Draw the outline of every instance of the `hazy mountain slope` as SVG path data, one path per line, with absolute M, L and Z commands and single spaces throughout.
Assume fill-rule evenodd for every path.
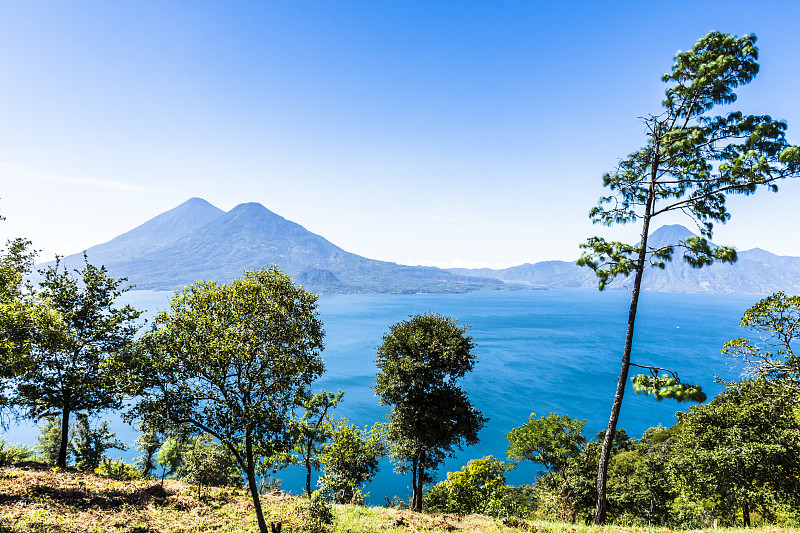
M 192 198 L 178 206 L 161 214 L 105 243 L 93 246 L 86 251 L 89 260 L 94 264 L 110 264 L 137 257 L 175 241 L 181 237 L 201 227 L 225 213 L 205 200 L 198 198 Z M 83 264 L 82 254 L 74 254 L 63 259 L 71 267 L 79 267 Z
M 800 258 L 778 256 L 758 248 L 739 252 L 739 260 L 733 264 L 717 264 L 700 269 L 691 268 L 683 259 L 683 250 L 676 247 L 673 261 L 667 264 L 665 269 L 650 268 L 644 273 L 643 290 L 666 292 L 723 293 L 768 294 L 781 290 L 792 293 L 800 293 Z M 588 287 L 597 288 L 597 281 L 592 271 L 569 262 L 557 261 L 546 261 L 533 264 L 528 263 L 510 268 L 496 270 L 488 269 L 448 269 L 453 273 L 497 278 L 506 282 L 523 282 L 537 288 Z M 653 232 L 648 240 L 648 245 L 653 248 L 676 243 L 694 235 L 690 230 L 680 225 L 665 225 Z M 619 279 L 610 284 L 609 288 L 622 288 L 630 286 L 631 279 Z
M 202 279 L 226 281 L 242 275 L 242 271 L 276 264 L 308 289 L 320 292 L 369 292 L 373 293 L 456 292 L 504 288 L 505 284 L 497 280 L 455 275 L 434 267 L 412 267 L 372 260 L 347 252 L 296 223 L 285 219 L 256 203 L 241 204 L 225 214 L 203 200 L 193 199 L 104 244 L 91 248 L 87 254 L 93 264 L 104 264 L 113 276 L 125 276 L 140 289 L 176 289 Z M 77 255 L 67 258 L 68 264 L 79 264 L 81 257 Z

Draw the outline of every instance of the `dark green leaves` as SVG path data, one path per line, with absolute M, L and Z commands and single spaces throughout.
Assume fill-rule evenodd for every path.
M 454 448 L 477 442 L 477 434 L 487 420 L 472 405 L 456 382 L 475 365 L 475 356 L 470 352 L 474 346 L 471 337 L 465 335 L 467 328 L 460 327 L 450 318 L 434 314 L 422 314 L 393 325 L 378 349 L 376 361 L 378 368 L 375 389 L 381 404 L 390 406 L 388 432 L 394 458 L 402 462 L 411 462 L 416 483 L 413 488 L 412 509 L 420 511 L 422 504 L 422 487 L 426 479 L 425 468 L 435 469 Z
M 666 91 L 665 108 L 679 118 L 690 118 L 706 111 L 716 105 L 733 103 L 737 99 L 733 89 L 754 79 L 759 70 L 758 60 L 758 50 L 755 45 L 756 37 L 751 34 L 738 38 L 734 36 L 717 32 L 710 32 L 695 43 L 691 50 L 676 54 L 672 72 L 661 77 L 663 82 L 675 82 Z

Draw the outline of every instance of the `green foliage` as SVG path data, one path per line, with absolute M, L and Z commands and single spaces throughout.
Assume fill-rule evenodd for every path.
M 330 393 L 323 390 L 321 392 L 301 401 L 299 407 L 305 410 L 299 418 L 293 418 L 289 430 L 293 444 L 292 449 L 297 456 L 299 463 L 303 464 L 306 470 L 306 494 L 311 495 L 311 478 L 312 468 L 318 470 L 321 464 L 319 457 L 321 447 L 330 437 L 332 426 L 327 413 L 331 408 L 335 408 L 344 396 L 344 392 Z
M 533 412 L 525 424 L 509 432 L 506 436 L 509 442 L 507 453 L 508 459 L 516 462 L 525 461 L 542 464 L 549 473 L 562 472 L 566 466 L 568 460 L 576 456 L 580 453 L 582 446 L 586 441 L 581 431 L 587 420 L 573 420 L 568 415 L 560 416 L 554 413 L 544 417 L 536 418 Z
M 434 314 L 420 314 L 392 326 L 377 351 L 376 363 L 378 368 L 375 389 L 381 404 L 390 406 L 388 432 L 394 459 L 401 463 L 399 471 L 412 471 L 412 510 L 421 511 L 424 484 L 431 480 L 430 471 L 437 469 L 445 457 L 453 454 L 455 449 L 478 441 L 478 433 L 487 421 L 478 410 L 473 407 L 464 393 L 456 384 L 475 365 L 475 357 L 471 351 L 474 346 L 471 337 L 465 335 L 467 328 L 460 327 L 450 318 Z
M 167 438 L 160 447 L 156 455 L 156 460 L 162 468 L 162 473 L 161 477 L 162 485 L 165 477 L 174 473 L 177 471 L 183 460 L 182 448 L 181 443 L 177 438 Z
M 198 486 L 198 498 L 201 493 L 203 486 L 221 486 L 242 487 L 242 471 L 234 458 L 228 449 L 220 444 L 213 441 L 212 437 L 206 434 L 202 434 L 190 438 L 181 448 L 180 455 L 181 459 L 175 472 L 177 479 L 181 479 Z M 174 463 L 169 463 L 173 460 L 174 454 L 166 453 L 166 458 L 170 468 Z
M 137 427 L 141 433 L 135 442 L 136 449 L 142 452 L 140 456 L 136 458 L 135 463 L 142 477 L 148 478 L 155 469 L 155 459 L 158 451 L 164 442 L 163 434 L 159 429 L 153 426 L 145 424 L 143 421 L 138 421 Z
M 671 505 L 678 492 L 665 467 L 671 459 L 672 439 L 676 431 L 658 427 L 646 430 L 641 442 L 628 441 L 632 443 L 616 452 L 609 467 L 609 516 L 616 524 L 651 525 L 672 523 L 673 519 Z
M 707 397 L 700 386 L 681 383 L 678 379 L 668 374 L 662 374 L 658 376 L 654 376 L 645 374 L 638 374 L 631 379 L 634 391 L 638 394 L 643 394 L 652 395 L 658 402 L 665 398 L 674 399 L 678 402 L 691 401 L 701 403 L 705 401 Z
M 40 434 L 37 438 L 37 444 L 35 448 L 38 453 L 47 464 L 55 465 L 58 459 L 61 446 L 61 421 L 55 417 L 43 417 L 44 423 L 41 427 Z M 66 452 L 69 453 L 69 447 Z
M 553 500 L 557 508 L 555 515 L 560 519 L 574 520 L 576 511 L 575 490 L 572 485 L 573 477 L 566 471 L 570 461 L 579 457 L 586 441 L 581 432 L 586 421 L 573 420 L 568 415 L 560 416 L 554 413 L 537 418 L 533 412 L 525 424 L 509 432 L 506 436 L 509 442 L 507 453 L 508 459 L 516 462 L 527 461 L 543 465 L 550 476 L 543 482 L 554 489 L 557 485 Z
M 531 515 L 534 507 L 532 500 L 523 490 L 505 485 L 507 470 L 511 467 L 491 456 L 480 459 L 472 460 L 459 471 L 448 473 L 447 478 L 431 488 L 424 494 L 424 508 L 430 512 L 454 513 L 464 515 L 475 513 L 498 517 L 511 517 L 526 518 Z
M 70 451 L 75 460 L 75 465 L 78 470 L 85 471 L 93 471 L 100 466 L 105 457 L 106 450 L 111 449 L 125 450 L 128 448 L 120 441 L 115 439 L 115 434 L 108 428 L 108 423 L 104 421 L 97 427 L 91 429 L 88 417 L 85 413 L 78 413 L 72 432 L 72 437 L 69 445 Z
M 337 503 L 360 503 L 363 499 L 360 489 L 373 478 L 377 472 L 380 459 L 386 455 L 385 429 L 382 424 L 361 428 L 355 425 L 350 425 L 346 419 L 340 419 L 330 428 L 328 441 L 322 448 L 319 458 L 323 468 L 323 472 L 318 482 L 325 497 Z
M 60 316 L 51 309 L 47 302 L 36 296 L 29 285 L 24 282 L 24 277 L 31 271 L 36 253 L 30 250 L 30 242 L 22 238 L 8 241 L 6 250 L 0 254 L 0 425 L 6 427 L 8 415 L 13 412 L 13 391 L 18 377 L 32 367 L 31 352 L 37 343 L 44 342 L 48 336 L 47 332 L 57 329 L 60 323 Z
M 36 461 L 38 458 L 34 449 L 28 446 L 19 444 L 6 445 L 4 438 L 0 438 L 0 467 L 7 466 L 17 462 Z
M 793 347 L 800 335 L 800 296 L 788 296 L 781 291 L 761 300 L 745 312 L 740 325 L 759 337 L 760 341 L 756 343 L 744 338 L 735 339 L 725 343 L 722 352 L 728 355 L 742 360 L 750 376 L 768 380 L 780 389 L 796 393 L 800 391 L 800 358 L 794 354 Z
M 125 481 L 138 479 L 142 476 L 139 470 L 133 465 L 127 464 L 120 460 L 113 461 L 104 459 L 94 471 L 96 474 L 118 480 Z
M 711 510 L 721 522 L 732 525 L 739 510 L 746 527 L 750 522 L 750 512 L 758 508 L 762 515 L 769 516 L 776 504 L 782 503 L 796 506 L 800 504 L 800 451 L 797 446 L 800 436 L 800 421 L 786 397 L 770 395 L 769 389 L 759 382 L 746 381 L 736 384 L 729 384 L 725 391 L 705 405 L 692 407 L 690 412 L 677 413 L 681 431 L 676 436 L 674 460 L 671 464 L 676 482 L 683 492 L 695 500 L 707 500 L 713 503 Z
M 289 425 L 291 409 L 309 395 L 309 386 L 325 369 L 321 357 L 323 330 L 316 304 L 316 296 L 293 284 L 289 277 L 273 268 L 245 272 L 245 276 L 225 284 L 207 281 L 197 283 L 174 295 L 169 310 L 156 316 L 151 330 L 142 335 L 137 355 L 126 360 L 125 366 L 136 386 L 131 391 L 142 398 L 132 411 L 133 417 L 168 420 L 174 424 L 186 424 L 212 436 L 233 455 L 241 471 L 245 473 L 261 532 L 268 531 L 261 508 L 255 472 L 257 460 L 288 452 L 290 444 Z
M 622 159 L 614 171 L 604 174 L 603 185 L 611 190 L 589 213 L 592 223 L 610 226 L 631 223 L 641 224 L 641 239 L 638 245 L 607 241 L 595 235 L 581 245 L 583 252 L 577 263 L 592 269 L 598 277 L 598 288 L 603 290 L 618 277 L 634 276 L 628 324 L 620 374 L 609 423 L 611 431 L 616 428 L 628 375 L 638 302 L 644 272 L 647 267 L 665 268 L 678 248 L 688 266 L 700 268 L 718 261 L 732 263 L 738 258 L 733 248 L 711 246 L 714 222 L 724 223 L 731 218 L 726 205 L 727 196 L 736 194 L 749 195 L 761 188 L 777 192 L 777 180 L 800 176 L 800 148 L 790 145 L 785 138 L 786 123 L 765 116 L 746 116 L 736 110 L 720 116 L 707 115 L 717 106 L 731 104 L 737 99 L 734 89 L 753 80 L 759 69 L 755 35 L 740 37 L 710 31 L 688 51 L 677 54 L 671 72 L 661 78 L 667 85 L 662 113 L 645 118 L 646 144 Z M 652 247 L 648 245 L 651 224 L 660 214 L 683 213 L 699 228 L 701 236 Z M 602 523 L 606 517 L 606 483 L 612 431 L 603 446 L 598 468 L 598 495 L 594 523 Z M 668 389 L 668 397 L 700 396 L 698 390 Z M 639 380 L 639 390 L 651 389 L 657 398 L 663 397 L 659 387 L 648 387 Z
M 332 507 L 320 491 L 314 491 L 314 492 L 296 499 L 295 504 L 295 509 L 300 518 L 300 530 L 306 533 L 327 533 L 329 530 L 329 525 L 333 523 L 334 519 L 333 511 Z
M 131 287 L 124 287 L 125 278 L 117 279 L 108 276 L 104 267 L 97 268 L 86 261 L 83 270 L 77 272 L 77 278 L 63 268 L 58 258 L 56 263 L 41 272 L 40 295 L 60 317 L 56 330 L 39 331 L 30 356 L 30 363 L 17 379 L 15 403 L 26 409 L 30 418 L 61 415 L 61 444 L 56 464 L 63 467 L 66 463 L 69 420 L 72 414 L 83 412 L 90 414 L 106 409 L 120 407 L 123 395 L 118 380 L 124 379 L 109 362 L 130 347 L 138 327 L 135 322 L 140 313 L 130 306 L 116 307 L 114 301 Z

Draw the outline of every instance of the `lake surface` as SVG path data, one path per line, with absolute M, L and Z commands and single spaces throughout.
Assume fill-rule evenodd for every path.
M 607 425 L 621 360 L 630 296 L 628 291 L 601 292 L 586 289 L 537 291 L 501 291 L 438 295 L 322 295 L 319 305 L 326 332 L 324 356 L 326 371 L 314 388 L 347 392 L 334 416 L 345 416 L 361 426 L 385 420 L 386 408 L 379 406 L 372 390 L 375 374 L 374 354 L 389 326 L 413 314 L 431 312 L 447 315 L 471 327 L 478 363 L 462 384 L 474 405 L 491 419 L 480 434 L 480 444 L 466 448 L 439 468 L 439 480 L 471 459 L 491 455 L 504 459 L 507 447 L 506 432 L 524 423 L 532 412 L 541 415 L 556 413 L 587 420 L 583 435 L 592 438 Z M 713 380 L 715 375 L 730 381 L 739 374 L 719 351 L 725 341 L 745 334 L 737 325 L 744 311 L 759 300 L 759 296 L 643 293 L 640 300 L 632 362 L 675 369 L 683 381 L 700 384 L 710 398 L 724 388 Z M 635 395 L 629 384 L 618 426 L 637 438 L 650 426 L 674 424 L 674 413 L 689 407 L 667 399 L 659 403 L 647 396 Z M 396 475 L 387 459 L 368 490 L 371 504 L 382 504 L 385 495 L 409 498 L 410 476 Z M 146 318 L 168 305 L 169 292 L 134 291 L 124 295 L 125 302 L 147 311 Z M 4 436 L 7 442 L 35 444 L 38 431 L 34 425 L 11 426 Z M 522 465 L 507 476 L 510 484 L 532 483 L 537 471 L 532 465 Z M 132 445 L 138 434 L 112 414 L 106 416 L 120 439 Z M 305 476 L 296 470 L 279 472 L 285 490 L 300 492 Z M 120 454 L 127 461 L 139 454 L 134 448 Z

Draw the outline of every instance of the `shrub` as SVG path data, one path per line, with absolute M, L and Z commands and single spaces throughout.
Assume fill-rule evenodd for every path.
M 198 497 L 203 486 L 229 486 L 242 487 L 242 473 L 238 465 L 227 449 L 222 445 L 213 441 L 209 435 L 203 434 L 190 439 L 183 447 L 182 452 L 183 460 L 176 472 L 176 477 L 187 481 L 198 486 Z
M 496 517 L 514 516 L 524 518 L 533 512 L 533 501 L 528 487 L 514 487 L 505 485 L 505 474 L 509 467 L 503 462 L 489 456 L 481 459 L 472 460 L 459 471 L 448 473 L 448 478 L 433 487 L 424 495 L 424 508 L 429 511 L 462 514 L 478 513 Z
M 16 462 L 29 461 L 36 461 L 38 458 L 33 447 L 19 444 L 14 444 L 6 446 L 4 439 L 0 438 L 0 467 L 9 465 Z
M 131 480 L 141 478 L 141 473 L 135 466 L 125 463 L 120 460 L 115 461 L 103 460 L 100 464 L 94 471 L 96 474 L 118 480 Z
M 295 508 L 299 516 L 299 531 L 306 533 L 327 533 L 328 529 L 327 526 L 331 524 L 334 518 L 332 506 L 326 500 L 321 491 L 317 490 L 312 492 L 311 496 L 303 496 L 297 499 Z
M 93 471 L 98 468 L 105 458 L 105 451 L 109 449 L 124 450 L 128 448 L 120 441 L 115 439 L 115 434 L 109 430 L 107 421 L 94 428 L 90 427 L 87 414 L 79 413 L 72 431 L 72 439 L 69 445 L 70 450 L 75 459 L 75 465 L 78 470 L 86 470 Z

